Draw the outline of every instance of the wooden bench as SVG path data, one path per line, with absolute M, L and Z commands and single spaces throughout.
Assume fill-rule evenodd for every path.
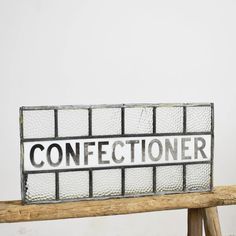
M 59 219 L 103 216 L 136 213 L 167 210 L 180 209 L 188 209 L 188 236 L 201 236 L 203 223 L 204 221 L 204 225 L 206 236 L 220 236 L 221 232 L 220 227 L 217 209 L 217 206 L 230 205 L 236 204 L 236 185 L 231 186 L 223 186 L 215 187 L 213 192 L 201 193 L 191 193 L 155 196 L 151 196 L 132 198 L 109 199 L 105 200 L 95 200 L 85 201 L 44 204 L 22 205 L 21 201 L 4 201 L 0 202 L 0 223 L 8 223 L 28 221 L 53 220 Z

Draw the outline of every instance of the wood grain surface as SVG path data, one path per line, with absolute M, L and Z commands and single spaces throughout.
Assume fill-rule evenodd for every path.
M 126 198 L 102 200 L 96 200 L 72 202 L 42 204 L 26 205 L 22 205 L 21 201 L 4 201 L 0 202 L 0 223 L 28 221 L 51 220 L 73 218 L 87 217 L 102 216 L 124 214 L 147 212 L 189 208 L 187 209 L 198 208 L 207 208 L 217 206 L 236 204 L 236 185 L 232 186 L 225 186 L 215 187 L 214 192 L 202 193 L 191 193 L 167 195 L 139 197 L 135 198 Z

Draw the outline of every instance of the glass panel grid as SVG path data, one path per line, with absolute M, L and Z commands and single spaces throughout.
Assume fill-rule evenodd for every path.
M 58 184 L 54 173 L 31 173 L 26 175 L 25 184 L 23 187 L 26 202 L 49 201 L 85 198 L 93 197 L 122 196 L 122 192 L 126 196 L 133 196 L 141 194 L 160 193 L 176 192 L 207 191 L 211 189 L 212 168 L 211 163 L 207 164 L 187 164 L 184 172 L 183 165 L 156 166 L 155 173 L 153 167 L 125 168 L 125 174 L 123 180 L 121 168 L 110 170 L 93 170 L 91 180 L 88 176 L 88 171 L 78 171 L 59 173 Z M 122 123 L 125 124 L 124 130 L 124 134 L 139 134 L 143 133 L 150 134 L 155 131 L 158 133 L 174 133 L 181 134 L 185 132 L 212 132 L 212 106 L 191 106 L 187 105 L 185 116 L 183 107 L 166 107 L 125 108 L 124 117 L 122 117 L 122 106 L 119 108 L 92 108 L 92 119 L 90 120 L 87 109 L 62 110 L 58 110 L 58 116 L 56 120 L 54 110 L 43 110 L 23 111 L 23 125 L 22 127 L 23 139 L 32 138 L 32 139 L 54 137 L 57 133 L 59 137 L 74 136 L 84 136 L 89 135 L 89 127 L 91 125 L 92 135 L 122 135 Z M 56 198 L 58 189 L 59 189 L 59 198 Z M 89 189 L 93 191 L 89 196 Z M 79 133 L 77 133 L 76 127 L 78 127 Z M 153 114 L 154 108 L 156 112 Z

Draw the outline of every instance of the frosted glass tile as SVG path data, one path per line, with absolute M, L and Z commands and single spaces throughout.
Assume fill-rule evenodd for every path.
M 79 109 L 77 110 L 58 110 L 58 129 L 59 137 L 74 136 L 84 136 L 88 135 L 88 110 L 86 109 Z
M 148 107 L 149 108 L 125 108 L 125 134 L 141 134 L 152 133 L 153 131 L 153 109 Z
M 80 198 L 89 197 L 89 172 L 87 171 L 74 171 L 70 172 L 63 172 L 59 173 L 59 193 L 60 199 L 73 199 Z
M 139 168 L 126 168 L 125 171 L 125 194 L 133 194 L 131 195 L 138 194 L 151 193 L 153 190 L 153 168 L 151 167 L 141 167 Z
M 55 132 L 54 129 L 54 111 L 52 110 L 35 110 L 31 111 L 23 111 L 23 130 L 24 138 L 41 138 L 54 137 Z
M 55 200 L 55 174 L 53 173 L 45 173 L 41 174 L 37 173 L 38 174 L 28 174 L 28 176 L 26 179 L 26 187 L 25 185 L 26 192 L 26 196 L 25 194 L 26 201 L 40 201 Z
M 109 170 L 97 170 L 93 171 L 93 196 L 95 197 L 112 196 L 117 195 L 121 195 L 121 170 L 119 169 L 113 169 Z
M 173 166 L 160 166 L 156 168 L 156 191 L 159 192 L 178 192 L 183 190 L 183 169 L 182 165 L 175 165 Z
M 211 131 L 211 107 L 209 106 L 205 106 L 207 107 L 187 107 L 187 132 L 207 132 Z
M 183 107 L 156 107 L 156 133 L 179 133 L 183 132 Z
M 97 109 L 92 109 L 92 135 L 110 135 L 121 134 L 121 108 L 103 108 L 105 109 L 95 108 Z
M 186 190 L 191 191 L 205 191 L 210 190 L 210 181 L 211 165 L 209 164 L 190 164 L 186 166 Z

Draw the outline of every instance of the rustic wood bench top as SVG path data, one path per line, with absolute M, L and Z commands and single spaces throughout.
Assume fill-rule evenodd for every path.
M 236 204 L 236 185 L 224 186 L 215 187 L 213 192 L 203 193 L 191 193 L 155 196 L 149 196 L 133 198 L 126 198 L 102 200 L 95 200 L 85 201 L 44 204 L 22 205 L 21 201 L 4 201 L 0 202 L 0 223 L 4 223 L 28 221 L 53 220 L 59 219 L 87 217 L 102 216 L 124 214 L 147 212 L 178 209 L 183 209 L 206 208 L 225 205 L 231 205 Z

